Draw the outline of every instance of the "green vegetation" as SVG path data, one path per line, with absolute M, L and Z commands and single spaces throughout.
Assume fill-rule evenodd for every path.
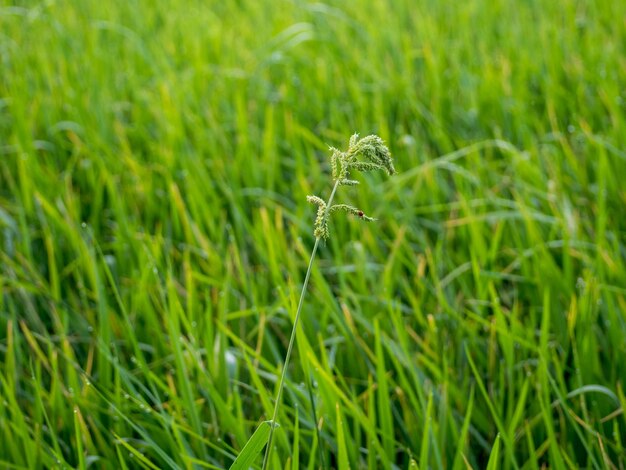
M 273 448 L 273 438 L 277 423 L 278 411 L 280 407 L 284 383 L 297 333 L 303 305 L 316 254 L 321 242 L 327 240 L 330 235 L 329 224 L 330 216 L 335 212 L 345 212 L 356 216 L 363 220 L 374 221 L 371 217 L 365 215 L 363 211 L 347 204 L 332 204 L 339 186 L 353 186 L 360 185 L 359 181 L 349 179 L 351 171 L 363 172 L 380 170 L 385 171 L 390 175 L 395 173 L 390 152 L 380 137 L 372 135 L 360 139 L 357 133 L 350 138 L 348 149 L 344 152 L 331 147 L 331 161 L 333 188 L 327 201 L 313 195 L 307 196 L 307 201 L 318 206 L 317 215 L 314 226 L 315 241 L 304 280 L 285 357 L 282 368 L 272 416 L 270 421 L 271 429 L 269 433 L 263 464 L 263 470 L 267 468 L 271 461 L 271 452 Z M 245 447 L 238 459 L 247 454 Z M 318 422 L 314 412 L 314 422 Z
M 259 424 L 271 417 L 291 327 L 314 239 L 315 208 L 305 202 L 306 194 L 329 195 L 328 145 L 343 148 L 350 133 L 379 134 L 390 147 L 399 174 L 387 180 L 378 172 L 358 177 L 369 190 L 345 189 L 346 199 L 379 221 L 365 225 L 353 216 L 332 219 L 332 237 L 319 249 L 280 408 L 271 468 L 585 468 L 626 468 L 626 189 L 626 1 L 355 1 L 351 2 L 261 1 L 184 2 L 35 0 L 0 4 L 0 468 L 222 468 L 230 466 Z

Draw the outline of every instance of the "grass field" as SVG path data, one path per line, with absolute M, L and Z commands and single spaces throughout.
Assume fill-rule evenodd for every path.
M 314 267 L 278 420 L 271 468 L 529 469 L 626 468 L 626 2 L 614 0 L 317 1 L 17 1 L 1 1 L 0 14 L 0 468 L 228 468 L 256 427 L 270 417 L 293 318 L 313 242 L 314 207 L 306 203 L 307 193 L 328 197 L 331 187 L 328 145 L 345 149 L 351 133 L 379 134 L 390 147 L 398 174 L 390 178 L 371 173 L 358 189 L 345 188 L 337 198 L 361 207 L 379 221 L 366 225 L 355 217 L 333 218 L 329 243 L 321 247 Z

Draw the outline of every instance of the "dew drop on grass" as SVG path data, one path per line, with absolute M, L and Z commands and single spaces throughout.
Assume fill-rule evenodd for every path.
M 124 393 L 124 398 L 126 399 L 130 399 L 130 395 L 126 393 L 125 395 Z
M 83 229 L 87 228 L 87 225 L 84 221 L 83 223 L 82 221 L 81 226 Z
M 414 137 L 410 135 L 406 134 L 400 138 L 400 142 L 402 146 L 407 147 L 413 147 L 416 145 L 416 141 Z

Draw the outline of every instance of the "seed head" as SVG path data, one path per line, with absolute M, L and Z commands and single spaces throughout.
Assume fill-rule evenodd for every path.
M 351 170 L 364 171 L 384 170 L 391 176 L 395 171 L 389 150 L 380 137 L 371 134 L 359 140 L 358 133 L 350 137 L 348 150 L 344 152 L 330 146 L 332 176 L 335 181 L 336 185 L 356 186 L 359 182 L 348 177 Z M 316 196 L 307 196 L 307 201 L 318 206 L 317 215 L 314 227 L 314 237 L 326 239 L 329 235 L 328 222 L 330 214 L 337 211 L 347 212 L 367 221 L 376 220 L 366 215 L 362 210 L 346 204 L 337 204 L 329 207 L 325 201 Z
M 370 135 L 358 140 L 353 137 L 350 142 L 353 143 L 348 150 L 347 157 L 352 163 L 359 157 L 364 159 L 376 166 L 367 166 L 360 168 L 355 168 L 361 171 L 369 171 L 375 169 L 384 169 L 390 175 L 394 174 L 395 170 L 390 152 L 382 139 L 375 135 Z

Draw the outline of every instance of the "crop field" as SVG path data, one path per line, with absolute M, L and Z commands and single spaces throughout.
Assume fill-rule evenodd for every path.
M 230 0 L 214 1 L 0 0 L 0 469 L 261 469 L 268 448 L 267 469 L 626 469 L 626 2 L 617 0 L 414 0 Z M 349 175 L 361 184 L 338 188 L 334 202 L 355 207 L 330 218 L 328 240 L 320 239 L 303 301 L 291 360 L 283 367 L 314 243 L 317 207 L 307 202 L 308 194 L 327 202 L 333 188 L 331 146 L 345 153 L 354 134 L 380 136 L 392 155 L 396 174 L 375 171 Z M 286 373 L 271 446 L 249 437 L 268 433 L 283 369 Z

